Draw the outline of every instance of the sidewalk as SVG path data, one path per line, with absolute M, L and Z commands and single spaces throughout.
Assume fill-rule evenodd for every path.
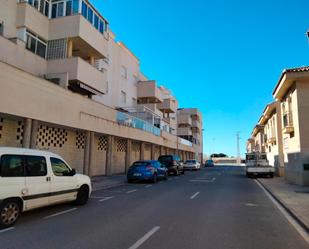
M 289 212 L 297 219 L 306 230 L 309 233 L 309 187 L 300 186 L 287 183 L 283 177 L 276 177 L 272 179 L 264 178 L 260 178 L 258 179 L 266 188 L 285 208 Z
M 106 189 L 114 187 L 121 186 L 126 184 L 126 175 L 114 175 L 112 176 L 103 176 L 93 177 L 91 178 L 92 182 L 93 191 L 101 190 L 102 189 Z

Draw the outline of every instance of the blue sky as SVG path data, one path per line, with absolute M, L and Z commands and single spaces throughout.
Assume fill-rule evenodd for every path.
M 272 92 L 284 68 L 300 66 L 309 64 L 309 44 L 305 34 L 309 26 L 309 1 L 303 0 L 290 1 L 286 0 L 235 0 L 231 1 L 223 0 L 104 0 L 92 0 L 92 2 L 110 22 L 111 29 L 116 33 L 117 39 L 125 43 L 141 61 L 141 70 L 150 78 L 171 89 L 179 101 L 181 107 L 197 107 L 203 112 L 204 132 L 204 152 L 208 154 L 214 152 L 222 152 L 232 155 L 236 155 L 236 132 L 240 130 L 241 142 L 241 152 L 245 153 L 245 143 L 262 112 L 266 104 L 272 101 Z

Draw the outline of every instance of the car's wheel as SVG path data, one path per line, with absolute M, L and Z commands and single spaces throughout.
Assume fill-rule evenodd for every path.
M 269 177 L 272 178 L 274 177 L 274 173 L 269 173 Z
M 3 201 L 1 205 L 0 206 L 0 228 L 6 228 L 14 225 L 15 223 L 19 217 L 21 212 L 21 208 L 22 208 L 19 201 L 16 199 L 10 199 Z
M 168 180 L 168 173 L 166 171 L 164 178 L 162 179 L 167 180 Z
M 157 175 L 158 174 L 154 173 L 152 181 L 153 183 L 157 183 Z
M 174 173 L 177 177 L 179 174 L 179 173 L 178 169 L 175 169 Z
M 184 175 L 185 174 L 185 170 L 183 168 L 181 174 Z
M 89 198 L 89 187 L 85 185 L 84 185 L 78 190 L 77 197 L 75 203 L 77 205 L 83 205 L 87 203 Z

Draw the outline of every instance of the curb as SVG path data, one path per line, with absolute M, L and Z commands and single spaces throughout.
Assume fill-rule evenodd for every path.
M 270 195 L 285 209 L 285 212 L 286 210 L 304 230 L 309 234 L 309 228 L 294 212 L 284 204 L 284 202 L 279 199 L 281 198 L 279 198 L 268 188 L 258 179 L 256 177 L 256 179 Z
M 93 187 L 93 191 L 92 189 L 93 192 L 101 190 L 112 189 L 110 188 L 118 187 L 126 185 L 126 182 L 119 182 L 121 183 L 117 183 L 104 186 L 98 187 Z

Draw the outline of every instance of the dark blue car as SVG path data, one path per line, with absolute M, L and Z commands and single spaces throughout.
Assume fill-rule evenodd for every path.
M 134 162 L 132 166 L 128 169 L 127 178 L 128 183 L 135 181 L 150 181 L 154 183 L 155 183 L 160 179 L 168 180 L 168 173 L 167 168 L 158 161 L 152 160 L 145 160 L 143 161 L 138 161 Z

